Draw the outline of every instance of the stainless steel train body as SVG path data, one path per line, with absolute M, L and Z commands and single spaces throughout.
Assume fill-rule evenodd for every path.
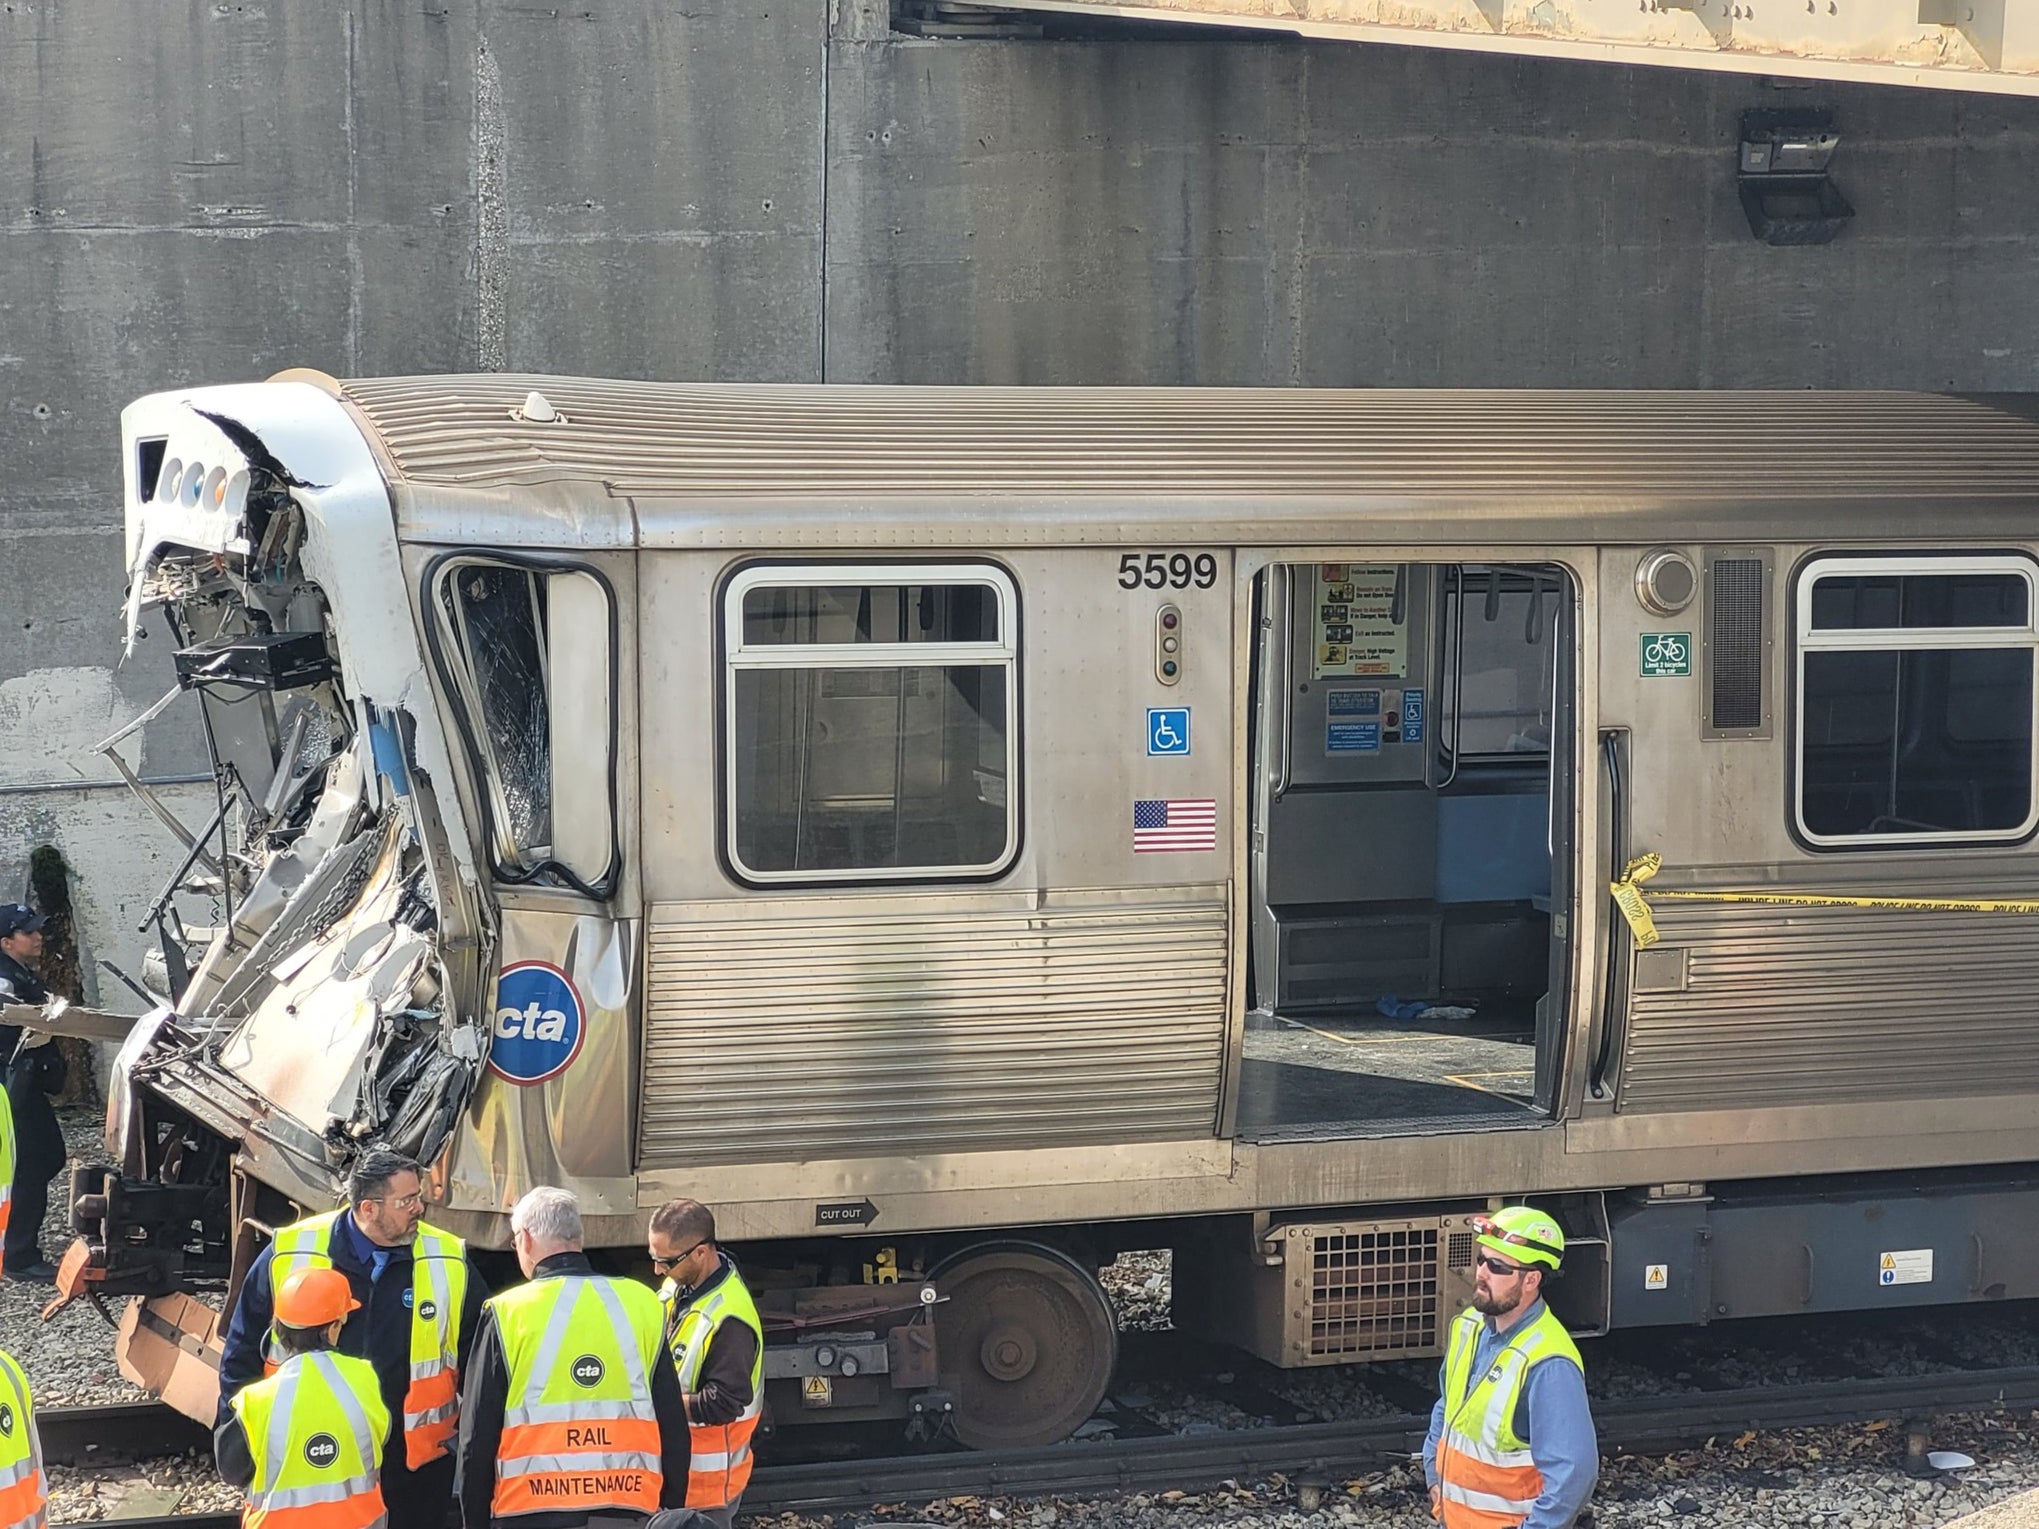
M 573 1187 L 606 1245 L 638 1246 L 649 1209 L 679 1193 L 714 1204 L 726 1238 L 820 1286 L 907 1271 L 954 1281 L 940 1379 L 970 1391 L 976 1439 L 1046 1437 L 1073 1422 L 1020 1385 L 1035 1338 L 1098 1321 L 1087 1270 L 1117 1246 L 1178 1245 L 1177 1313 L 1289 1365 L 1434 1351 L 1468 1273 L 1466 1215 L 1506 1196 L 1552 1204 L 1575 1243 L 1562 1309 L 1578 1328 L 2039 1292 L 2027 1166 L 2039 1141 L 2039 914 L 1892 904 L 2034 894 L 2039 412 L 2030 400 L 1899 395 L 917 390 L 663 385 L 490 375 L 348 382 L 292 372 L 266 384 L 154 394 L 123 418 L 134 625 L 161 606 L 214 728 L 236 844 L 213 929 L 168 931 L 174 1009 L 123 1054 L 125 1173 L 80 1206 L 108 1291 L 244 1264 L 266 1204 L 324 1205 L 357 1142 L 390 1135 L 434 1159 L 435 1220 L 499 1246 L 508 1204 L 534 1183 Z M 1608 886 L 1645 850 L 1664 866 L 1643 891 L 1798 896 L 1798 903 L 1658 897 L 1658 943 L 1639 950 Z M 231 1205 L 120 1213 L 231 1167 Z M 777 1373 L 820 1397 L 812 1354 Z

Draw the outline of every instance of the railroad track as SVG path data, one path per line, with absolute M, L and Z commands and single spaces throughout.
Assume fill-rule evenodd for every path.
M 1189 1491 L 1279 1473 L 1299 1482 L 1343 1480 L 1420 1448 L 1428 1415 L 1408 1413 L 1349 1422 L 1232 1430 L 1224 1433 L 1077 1442 L 1005 1453 L 935 1453 L 899 1458 L 761 1467 L 745 1497 L 745 1512 L 829 1513 L 961 1496 L 1089 1496 L 1170 1489 Z M 1724 1434 L 1888 1420 L 1905 1421 L 1996 1410 L 2039 1408 L 2039 1366 L 1906 1377 L 1842 1380 L 1627 1400 L 1597 1420 L 1604 1452 L 1651 1453 L 1699 1443 Z M 203 1430 L 154 1403 L 116 1408 L 52 1409 L 44 1414 L 45 1454 L 57 1465 L 142 1457 L 148 1437 L 185 1441 L 150 1453 L 173 1452 L 205 1437 Z M 121 1519 L 121 1529 L 231 1529 L 236 1515 L 209 1513 Z M 108 1429 L 115 1412 L 130 1443 L 115 1444 Z

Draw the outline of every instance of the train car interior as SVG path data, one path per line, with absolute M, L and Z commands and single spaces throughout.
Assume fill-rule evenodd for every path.
M 1572 577 L 1556 565 L 1334 563 L 1270 567 L 1256 584 L 1253 779 L 1251 997 L 1234 1128 L 1249 1141 L 1377 1136 L 1535 1125 L 1549 1119 L 1567 971 L 1560 909 L 1570 880 L 1565 813 L 1552 807 L 1569 799 L 1574 678 Z

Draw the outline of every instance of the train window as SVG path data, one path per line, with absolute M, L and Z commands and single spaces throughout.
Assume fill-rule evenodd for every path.
M 1558 622 L 1565 590 L 1561 574 L 1468 566 L 1446 580 L 1443 620 L 1447 651 L 1441 677 L 1443 716 L 1452 719 L 1451 737 L 1440 735 L 1438 748 L 1447 754 L 1455 749 L 1462 760 L 1549 754 Z
M 1826 558 L 1811 564 L 1797 581 L 1797 811 L 1800 831 L 1815 845 L 1850 845 L 2004 840 L 2024 838 L 2035 824 L 2034 678 L 2039 649 L 2031 563 L 2009 556 L 1947 557 L 1895 568 L 1888 558 Z
M 456 718 L 476 767 L 496 876 L 509 882 L 552 881 L 597 897 L 610 894 L 618 857 L 614 813 L 614 606 L 607 584 L 588 571 L 451 555 L 436 565 L 428 635 L 457 705 Z
M 730 858 L 741 875 L 759 881 L 923 879 L 996 874 L 1016 852 L 1016 593 L 1007 575 L 987 564 L 931 566 L 759 566 L 739 571 L 725 593 L 724 636 L 729 669 L 725 706 L 724 810 Z

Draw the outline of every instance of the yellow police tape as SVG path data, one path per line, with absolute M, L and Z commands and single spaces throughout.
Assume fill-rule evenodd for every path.
M 1828 894 L 1656 889 L 1649 894 L 1649 898 L 1812 907 L 1845 907 L 1895 910 L 2000 913 L 2039 913 L 2039 900 L 2002 900 L 1892 897 Z M 1663 860 L 1657 852 L 1649 852 L 1628 862 L 1620 880 L 1609 884 L 1612 896 L 1629 925 L 1639 950 L 1649 948 L 1661 939 L 1641 888 L 1660 872 Z

